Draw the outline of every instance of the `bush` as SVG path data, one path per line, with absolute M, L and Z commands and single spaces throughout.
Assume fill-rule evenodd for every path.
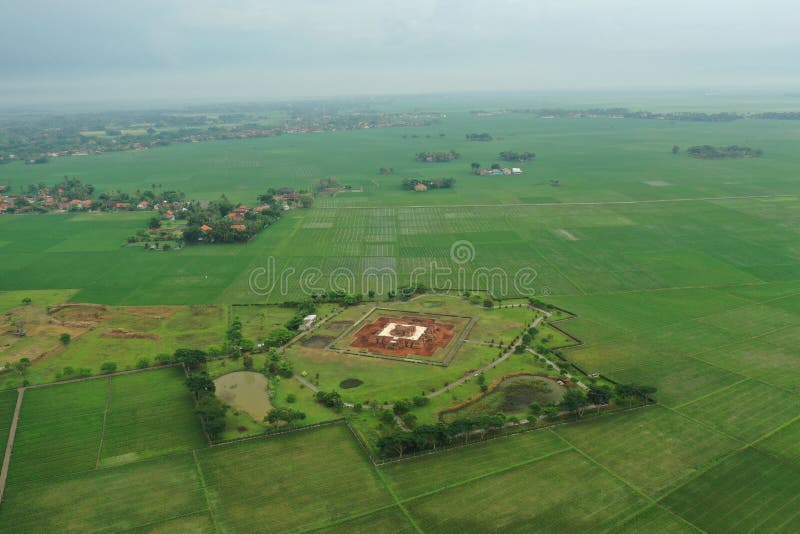
M 380 420 L 385 423 L 392 423 L 394 420 L 395 416 L 393 412 L 389 410 L 382 410 L 380 416 Z
M 418 407 L 424 406 L 430 403 L 430 399 L 428 397 L 422 396 L 415 396 L 412 400 L 413 404 Z
M 117 370 L 117 366 L 116 362 L 108 361 L 103 363 L 100 367 L 100 371 L 105 374 L 111 373 Z
M 291 403 L 295 403 L 297 399 L 296 400 L 296 396 L 297 395 L 289 393 L 286 398 L 286 402 Z
M 59 340 L 64 346 L 68 345 L 71 341 L 71 335 L 68 333 L 63 333 L 59 336 Z
M 150 367 L 151 363 L 150 362 L 147 358 L 140 358 L 136 363 L 135 367 L 137 368 L 135 369 L 142 369 Z

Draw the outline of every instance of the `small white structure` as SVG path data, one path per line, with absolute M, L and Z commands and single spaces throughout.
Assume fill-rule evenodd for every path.
M 317 314 L 311 314 L 303 318 L 303 321 L 301 326 L 301 330 L 307 330 L 313 325 L 317 318 Z
M 392 322 L 384 327 L 382 331 L 377 335 L 380 337 L 392 337 L 392 342 L 396 342 L 397 339 L 408 339 L 416 341 L 426 332 L 427 327 L 416 325 L 410 325 Z M 406 330 L 411 333 L 403 335 L 397 335 L 394 331 L 399 328 L 400 329 Z
M 524 172 L 520 169 L 522 168 L 512 168 L 511 170 L 512 174 L 519 175 L 517 174 L 521 174 Z

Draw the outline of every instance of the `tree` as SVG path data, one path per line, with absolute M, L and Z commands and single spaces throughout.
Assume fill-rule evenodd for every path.
M 479 174 L 480 168 L 481 167 L 480 163 L 476 162 L 472 162 L 474 163 L 471 163 L 471 167 L 472 173 L 476 175 Z
M 21 359 L 13 363 L 12 366 L 17 373 L 18 373 L 20 377 L 24 376 L 28 368 L 30 367 L 31 363 L 29 358 L 21 358 Z
M 672 154 L 675 155 L 679 153 L 680 149 L 681 148 L 677 145 L 673 145 L 672 150 Z
M 237 316 L 234 318 L 226 331 L 226 338 L 231 348 L 236 352 L 240 351 L 243 337 L 242 332 L 242 323 Z
M 197 349 L 188 349 L 182 348 L 176 350 L 174 354 L 174 361 L 184 364 L 190 370 L 198 368 L 204 364 L 207 359 L 207 355 L 204 351 Z
M 194 373 L 186 379 L 186 384 L 190 391 L 194 394 L 196 398 L 215 393 L 215 385 L 206 372 L 201 373 Z
M 159 217 L 153 217 L 149 220 L 148 227 L 151 229 L 157 229 L 161 227 L 161 221 Z
M 589 401 L 582 388 L 568 388 L 561 400 L 560 406 L 564 411 L 575 412 L 578 416 L 582 416 L 586 406 L 589 406 Z
M 135 367 L 138 369 L 142 369 L 150 367 L 150 361 L 146 358 L 143 357 L 138 360 Z
M 318 391 L 315 396 L 316 400 L 320 403 L 336 411 L 340 411 L 344 404 L 340 394 L 335 391 L 328 392 Z
M 613 393 L 610 387 L 606 385 L 599 385 L 591 384 L 587 393 L 587 398 L 591 404 L 598 405 L 604 405 L 608 403 Z
M 32 299 L 28 297 L 26 297 L 22 299 L 22 304 L 28 306 L 26 305 L 30 305 L 32 303 Z
M 201 417 L 205 429 L 211 439 L 216 439 L 225 428 L 226 424 L 225 416 L 229 407 L 213 395 L 208 395 L 202 397 L 198 403 L 196 411 Z
M 250 370 L 253 368 L 254 361 L 252 356 L 249 355 L 245 355 L 242 361 L 243 365 L 245 369 Z
M 59 337 L 59 341 L 65 346 L 70 344 L 71 340 L 71 335 L 68 333 L 62 333 Z
M 111 373 L 117 370 L 117 365 L 115 362 L 111 361 L 105 361 L 100 367 L 100 371 L 105 374 Z
M 532 415 L 536 418 L 538 418 L 538 416 L 542 414 L 542 407 L 539 403 L 535 402 L 532 402 L 529 406 L 530 411 Z
M 413 406 L 411 401 L 407 400 L 401 400 L 394 403 L 393 408 L 393 412 L 397 415 L 402 415 L 407 413 L 411 410 Z

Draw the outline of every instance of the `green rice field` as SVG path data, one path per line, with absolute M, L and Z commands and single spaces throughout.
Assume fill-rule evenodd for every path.
M 103 190 L 144 188 L 156 181 L 202 201 L 225 195 L 248 205 L 269 187 L 309 188 L 320 177 L 335 176 L 358 191 L 316 198 L 313 209 L 292 210 L 245 245 L 196 246 L 160 253 L 123 246 L 126 237 L 147 225 L 147 212 L 0 216 L 0 313 L 12 313 L 27 295 L 35 306 L 85 302 L 108 305 L 111 323 L 78 337 L 56 355 L 35 362 L 24 378 L 36 387 L 25 389 L 0 516 L 0 531 L 271 532 L 467 532 L 495 530 L 549 532 L 797 532 L 800 528 L 800 189 L 798 183 L 800 127 L 796 121 L 744 120 L 728 123 L 595 119 L 535 119 L 523 114 L 476 117 L 461 108 L 430 127 L 381 129 L 192 144 L 82 158 L 58 158 L 45 165 L 10 164 L 0 167 L 0 183 L 27 184 L 75 175 Z M 324 391 L 339 390 L 345 402 L 379 405 L 432 392 L 493 362 L 501 353 L 493 342 L 509 342 L 540 313 L 527 307 L 481 308 L 488 288 L 497 304 L 516 304 L 529 294 L 564 309 L 553 324 L 542 323 L 533 344 L 562 350 L 568 361 L 604 380 L 655 386 L 654 405 L 611 413 L 590 412 L 555 425 L 376 466 L 353 434 L 373 441 L 377 436 L 373 413 L 333 412 L 312 401 L 312 390 L 295 377 L 274 384 L 275 406 L 307 409 L 309 422 L 327 426 L 211 447 L 206 440 L 179 367 L 46 386 L 67 366 L 97 368 L 112 359 L 123 369 L 180 347 L 220 346 L 232 315 L 241 317 L 246 335 L 257 340 L 293 316 L 294 309 L 260 305 L 294 301 L 341 284 L 351 293 L 377 290 L 378 305 L 418 312 L 480 317 L 446 368 L 326 351 L 302 337 L 283 352 L 295 373 Z M 376 306 L 375 302 L 341 309 L 326 304 L 318 313 L 327 320 L 311 333 L 324 347 Z M 711 161 L 671 154 L 671 146 L 740 144 L 764 149 L 763 158 Z M 483 178 L 470 173 L 470 161 L 492 164 L 500 150 L 535 150 L 522 175 Z M 480 393 L 477 383 L 468 381 L 413 410 L 420 423 L 435 423 L 439 411 Z M 0 398 L 0 446 L 5 444 L 22 376 L 4 368 Z M 554 373 L 527 352 L 484 372 L 488 384 L 510 373 Z M 384 302 L 386 274 L 400 286 L 416 281 L 441 292 L 404 303 Z M 399 187 L 403 178 L 455 177 L 454 189 L 413 193 Z M 425 164 L 414 161 L 416 151 L 454 149 L 463 155 L 453 163 Z M 251 283 L 259 267 L 279 277 L 271 292 Z M 213 377 L 242 368 L 243 363 L 220 359 L 209 366 Z M 102 335 L 111 327 L 150 335 L 122 340 Z M 487 131 L 494 141 L 466 142 L 464 133 Z M 475 303 L 457 296 L 466 290 L 478 293 Z M 340 389 L 348 378 L 363 382 L 355 388 Z M 381 165 L 395 168 L 395 175 L 378 175 Z

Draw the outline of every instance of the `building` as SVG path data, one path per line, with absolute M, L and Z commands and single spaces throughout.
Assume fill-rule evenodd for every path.
M 231 229 L 238 231 L 246 231 L 247 229 L 246 225 L 236 224 L 235 225 L 231 225 Z
M 414 190 L 419 192 L 423 192 L 428 190 L 428 186 L 422 183 L 419 183 L 414 186 Z
M 213 228 L 205 224 L 200 227 L 200 230 L 205 233 L 209 232 L 213 230 Z
M 302 323 L 300 327 L 301 330 L 308 330 L 313 325 L 317 318 L 317 315 L 313 314 L 304 317 Z
M 524 172 L 519 168 L 512 168 L 511 170 L 512 174 L 517 175 L 521 174 Z

